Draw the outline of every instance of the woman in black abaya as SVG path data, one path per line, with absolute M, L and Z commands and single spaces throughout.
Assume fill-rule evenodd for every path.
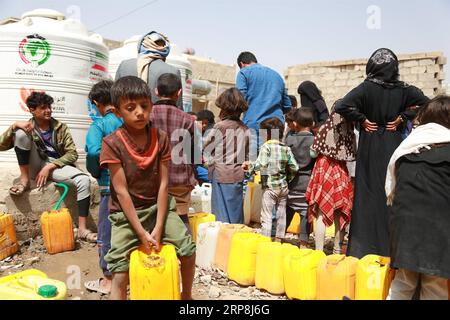
M 347 255 L 361 258 L 369 254 L 389 256 L 388 211 L 385 190 L 385 183 L 388 164 L 392 155 L 402 141 L 402 126 L 408 120 L 412 120 L 416 116 L 417 110 L 408 107 L 424 105 L 429 100 L 418 88 L 399 81 L 399 66 L 397 57 L 391 50 L 382 48 L 376 51 L 370 58 L 366 67 L 367 77 L 365 81 L 346 95 L 336 107 L 336 111 L 349 121 L 353 121 L 360 124 L 361 128 L 356 166 L 356 176 L 354 202 Z

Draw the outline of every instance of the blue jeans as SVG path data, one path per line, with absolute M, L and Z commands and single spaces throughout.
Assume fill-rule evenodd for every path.
M 110 213 L 109 208 L 109 204 L 110 194 L 102 194 L 101 197 L 99 212 L 98 229 L 98 238 L 97 242 L 99 249 L 99 264 L 105 277 L 111 277 L 112 273 L 108 271 L 107 264 L 104 259 L 105 255 L 107 254 L 111 247 L 111 223 L 109 219 L 109 215 Z

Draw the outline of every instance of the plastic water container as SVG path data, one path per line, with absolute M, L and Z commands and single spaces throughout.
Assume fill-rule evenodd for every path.
M 214 266 L 215 267 L 225 272 L 227 272 L 230 251 L 232 238 L 235 233 L 252 233 L 253 229 L 241 224 L 222 224 L 219 231 L 216 249 L 215 253 Z
M 271 242 L 271 239 L 255 233 L 236 233 L 233 235 L 228 266 L 228 276 L 230 280 L 234 281 L 243 286 L 251 286 L 255 285 L 256 262 L 257 256 L 257 248 L 259 243 L 266 242 Z
M 201 186 L 197 185 L 191 193 L 191 206 L 197 214 L 198 213 L 206 212 L 210 213 L 211 211 L 211 203 L 212 185 L 207 183 L 205 183 Z
M 308 300 L 315 300 L 317 297 L 317 270 L 319 262 L 326 257 L 325 253 L 322 251 L 317 251 L 309 249 L 300 249 L 296 252 L 289 253 L 284 259 L 283 264 L 283 272 L 286 294 L 289 299 Z
M 296 234 L 300 234 L 300 229 L 301 217 L 299 213 L 295 213 L 294 217 L 293 217 L 291 222 L 287 230 L 287 233 Z
M 44 212 L 41 216 L 40 222 L 45 246 L 49 254 L 55 254 L 75 250 L 75 243 L 73 231 L 73 222 L 69 210 L 66 208 L 59 210 L 58 209 L 68 193 L 68 185 L 61 183 L 55 185 L 64 189 L 64 191 L 53 211 L 49 212 Z
M 75 244 L 73 228 L 73 223 L 71 215 L 68 209 L 64 207 L 64 209 L 45 212 L 42 214 L 40 219 L 43 238 L 46 249 L 49 254 L 54 254 L 75 250 Z
M 203 223 L 213 222 L 217 221 L 215 215 L 208 213 L 196 213 L 194 214 L 190 214 L 188 215 L 190 227 L 192 232 L 193 241 L 196 242 L 197 240 L 198 226 Z
M 283 258 L 290 253 L 298 252 L 298 247 L 288 244 L 284 244 L 273 242 L 263 242 L 258 244 L 257 249 L 256 264 L 255 283 L 257 288 L 265 290 L 274 295 L 280 295 L 285 293 L 285 287 L 283 273 Z
M 319 300 L 342 300 L 346 297 L 354 301 L 355 297 L 356 271 L 358 259 L 353 257 L 347 257 L 344 255 L 332 255 L 319 261 L 317 276 L 317 291 L 318 289 L 317 298 Z
M 262 194 L 262 189 L 261 185 L 253 182 L 248 182 L 247 187 L 244 199 L 244 224 L 248 225 L 252 222 L 261 223 Z
M 4 213 L 0 213 L 0 261 L 5 259 L 10 256 L 14 255 L 18 251 L 19 247 L 17 241 L 15 229 L 12 215 Z
M 65 300 L 67 295 L 67 288 L 64 282 L 50 279 L 46 274 L 38 270 L 32 269 L 1 278 L 0 279 L 0 300 Z
M 158 253 L 154 251 L 148 251 L 142 246 L 131 253 L 129 274 L 130 282 L 130 300 L 181 300 L 180 281 L 180 274 L 178 260 L 176 254 L 175 246 L 169 245 L 163 245 L 161 251 Z
M 383 257 L 375 255 L 368 255 L 359 261 L 357 265 L 356 278 L 356 300 L 386 300 L 389 293 L 390 287 L 395 274 L 395 271 L 390 268 L 390 257 Z
M 196 261 L 196 265 L 201 268 L 206 269 L 212 268 L 214 261 L 217 243 L 219 233 L 222 222 L 212 222 L 210 223 L 203 223 L 198 226 L 197 236 L 197 240 Z

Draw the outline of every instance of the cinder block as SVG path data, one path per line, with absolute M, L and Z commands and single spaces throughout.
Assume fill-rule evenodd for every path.
M 414 74 L 422 74 L 426 72 L 426 67 L 424 66 L 418 66 L 416 67 L 412 67 L 411 69 L 411 73 Z
M 422 59 L 424 60 L 420 60 L 419 63 L 420 66 L 428 66 L 435 65 L 435 60 L 431 59 Z
M 349 78 L 349 74 L 346 72 L 341 72 L 337 74 L 336 75 L 336 79 L 341 80 L 345 80 Z
M 352 88 L 353 88 L 359 85 L 362 81 L 357 79 L 353 79 L 355 80 L 347 80 L 347 85 Z
M 335 86 L 338 87 L 346 86 L 347 84 L 347 80 L 343 79 L 341 80 L 336 80 L 334 83 Z
M 432 64 L 434 65 L 430 65 L 426 66 L 426 72 L 429 73 L 437 73 L 441 71 L 442 69 L 440 65 Z
M 419 62 L 415 60 L 408 60 L 410 61 L 405 61 L 402 65 L 402 67 L 415 67 L 419 66 Z
M 445 74 L 444 72 L 438 72 L 436 79 L 441 81 L 446 79 Z
M 305 75 L 313 75 L 314 73 L 314 68 L 307 68 L 309 69 L 302 70 L 302 71 L 301 73 Z
M 349 73 L 349 79 L 361 79 L 365 77 L 363 76 L 365 76 L 363 72 L 359 71 L 357 72 L 355 72 Z
M 314 74 L 322 74 L 327 73 L 327 69 L 329 68 L 321 67 L 318 67 L 314 68 Z
M 335 80 L 336 79 L 336 75 L 333 73 L 328 73 L 323 75 L 322 74 L 321 78 L 326 81 L 328 81 Z
M 410 83 L 411 82 L 415 82 L 419 79 L 418 78 L 417 74 L 410 74 L 408 75 L 402 75 L 401 78 L 403 81 Z
M 446 65 L 447 63 L 447 57 L 443 56 L 441 56 L 437 58 L 437 64 L 442 65 Z
M 341 72 L 341 68 L 339 67 L 327 67 L 329 68 L 325 68 L 327 69 L 327 73 L 332 73 L 334 74 L 339 73 Z
M 436 79 L 435 74 L 433 73 L 426 73 L 422 74 L 419 74 L 418 77 L 419 80 L 424 82 L 428 81 L 432 81 Z
M 432 89 L 440 87 L 440 85 L 439 81 L 435 80 L 436 81 L 431 81 L 423 82 L 422 81 L 421 86 L 420 88 L 427 89 Z
M 400 68 L 400 75 L 406 75 L 411 74 L 411 68 Z

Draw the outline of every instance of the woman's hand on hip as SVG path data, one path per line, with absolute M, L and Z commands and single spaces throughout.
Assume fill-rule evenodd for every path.
M 366 130 L 365 131 L 370 133 L 375 132 L 378 130 L 378 125 L 376 123 L 372 122 L 367 119 L 365 121 L 361 123 L 362 127 Z
M 398 126 L 403 122 L 403 120 L 400 115 L 395 121 L 387 123 L 386 130 L 389 131 L 393 132 L 397 131 Z

